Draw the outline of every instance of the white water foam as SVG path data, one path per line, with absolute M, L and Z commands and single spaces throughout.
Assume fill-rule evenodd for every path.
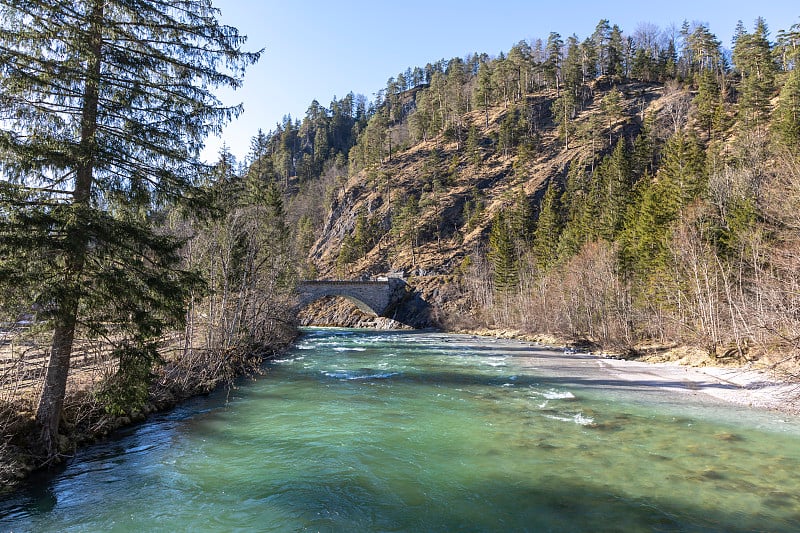
M 544 398 L 549 400 L 562 399 L 575 399 L 574 394 L 568 391 L 559 391 L 553 389 L 546 391 L 540 393 Z
M 594 424 L 594 418 L 584 416 L 582 413 L 578 413 L 570 417 L 566 416 L 550 415 L 544 415 L 550 419 L 559 421 L 575 423 L 582 426 L 589 426 Z
M 336 371 L 331 371 L 333 372 L 326 371 L 322 371 L 323 375 L 327 376 L 328 377 L 339 379 L 347 379 L 351 377 L 351 374 L 347 373 L 348 372 Z

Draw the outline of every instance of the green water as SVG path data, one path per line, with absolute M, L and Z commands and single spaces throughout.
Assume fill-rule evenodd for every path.
M 342 330 L 309 330 L 295 349 L 256 380 L 243 382 L 236 390 L 195 401 L 80 454 L 64 471 L 35 483 L 0 503 L 0 531 L 796 531 L 800 530 L 800 419 L 710 403 L 701 395 L 610 378 L 592 358 L 541 352 L 521 344 L 430 333 L 395 333 Z

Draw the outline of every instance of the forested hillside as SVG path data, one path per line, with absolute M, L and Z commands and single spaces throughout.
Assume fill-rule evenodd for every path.
M 95 436 L 259 366 L 261 356 L 290 341 L 297 329 L 292 289 L 300 278 L 350 279 L 401 272 L 432 308 L 415 323 L 454 329 L 492 327 L 586 341 L 633 354 L 647 345 L 700 347 L 715 359 L 796 364 L 800 351 L 800 24 L 779 20 L 774 34 L 760 18 L 750 28 L 740 23 L 728 47 L 704 23 L 664 29 L 648 23 L 627 30 L 601 19 L 593 33 L 521 41 L 496 57 L 481 52 L 413 67 L 390 78 L 373 100 L 353 92 L 324 106 L 315 100 L 301 119 L 290 117 L 253 137 L 247 159 L 238 163 L 227 148 L 211 166 L 199 159 L 205 138 L 242 110 L 223 106 L 211 89 L 240 86 L 245 68 L 258 60 L 260 52 L 246 52 L 235 28 L 221 26 L 208 2 L 188 1 L 179 13 L 160 3 L 144 18 L 129 0 L 92 1 L 54 8 L 0 1 L 0 295 L 0 455 L 19 463 L 50 464 L 88 435 Z M 30 469 L 24 465 L 0 470 L 3 482 Z M 308 311 L 311 319 L 328 312 L 326 304 Z
M 350 278 L 401 270 L 438 308 L 438 323 L 454 327 L 491 325 L 589 339 L 607 346 L 630 347 L 648 342 L 695 344 L 720 357 L 750 358 L 761 352 L 795 357 L 800 339 L 798 238 L 800 109 L 799 24 L 772 34 L 760 18 L 751 29 L 739 24 L 730 50 L 723 46 L 707 25 L 686 23 L 673 31 L 644 23 L 628 33 L 604 19 L 587 38 L 551 33 L 546 39 L 520 42 L 498 57 L 474 54 L 409 69 L 390 79 L 372 104 L 351 94 L 325 108 L 314 102 L 301 122 L 287 118 L 274 132 L 256 137 L 250 169 L 287 189 L 297 249 L 310 252 L 304 275 Z

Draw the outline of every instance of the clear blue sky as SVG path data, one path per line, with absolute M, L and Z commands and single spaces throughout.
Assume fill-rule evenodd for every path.
M 234 93 L 220 93 L 226 103 L 244 103 L 244 114 L 227 127 L 222 139 L 239 160 L 247 154 L 250 140 L 260 128 L 268 133 L 287 114 L 302 119 L 312 99 L 328 108 L 333 97 L 341 98 L 351 91 L 372 100 L 388 79 L 411 67 L 476 52 L 494 55 L 508 51 L 517 41 L 545 38 L 553 30 L 565 37 L 574 33 L 581 39 L 590 36 L 599 20 L 605 18 L 631 35 L 640 22 L 652 23 L 664 29 L 673 24 L 679 28 L 683 20 L 705 22 L 726 48 L 730 48 L 731 36 L 738 20 L 742 20 L 749 31 L 758 15 L 766 19 L 772 35 L 800 21 L 800 4 L 795 0 L 760 1 L 732 0 L 628 0 L 613 2 L 577 0 L 499 0 L 478 2 L 470 0 L 327 1 L 315 0 L 215 0 L 214 4 L 222 11 L 221 22 L 236 27 L 248 37 L 248 49 L 266 49 L 260 62 L 248 70 L 243 87 Z M 223 141 L 209 138 L 205 155 L 214 160 Z

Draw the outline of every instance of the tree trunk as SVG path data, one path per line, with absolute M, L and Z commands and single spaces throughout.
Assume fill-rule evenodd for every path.
M 57 435 L 65 395 L 75 328 L 74 323 L 61 326 L 57 326 L 54 331 L 50 357 L 46 371 L 45 380 L 37 409 L 36 420 L 41 429 L 40 437 L 42 445 L 49 458 L 56 455 L 58 451 Z
M 40 441 L 49 458 L 58 455 L 58 430 L 65 395 L 79 307 L 81 278 L 84 268 L 89 238 L 85 226 L 90 204 L 96 153 L 95 144 L 99 104 L 99 90 L 102 61 L 102 23 L 104 12 L 104 1 L 95 1 L 90 17 L 89 52 L 86 64 L 86 78 L 82 100 L 81 132 L 72 205 L 76 216 L 66 229 L 66 245 L 64 250 L 65 270 L 63 293 L 53 302 L 56 308 L 56 321 L 52 341 L 50 356 L 36 414 L 36 421 L 41 429 Z

